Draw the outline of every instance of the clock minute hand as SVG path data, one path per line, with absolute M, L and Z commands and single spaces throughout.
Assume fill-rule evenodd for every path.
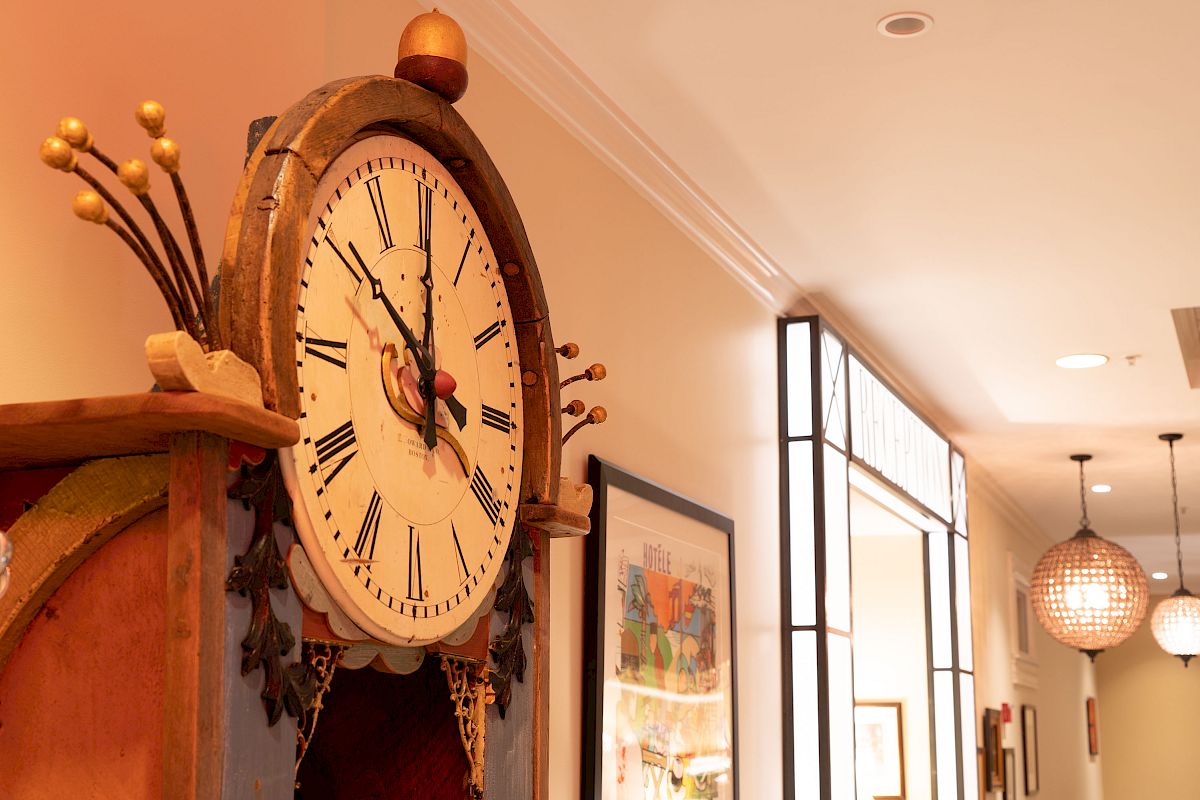
M 351 240 L 348 244 L 350 250 L 371 286 L 372 290 L 372 297 L 381 301 L 399 331 L 407 346 L 413 353 L 417 360 L 420 371 L 423 376 L 432 371 L 430 357 L 383 290 L 382 281 L 372 274 Z

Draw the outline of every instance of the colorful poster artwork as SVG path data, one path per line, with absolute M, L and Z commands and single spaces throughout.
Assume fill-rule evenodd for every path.
M 643 540 L 639 545 L 617 549 L 615 592 L 611 607 L 617 635 L 611 638 L 609 690 L 615 689 L 612 723 L 615 800 L 718 800 L 732 796 L 728 785 L 731 769 L 728 644 L 718 638 L 729 635 L 727 596 L 718 587 L 729 582 L 725 564 L 713 554 L 669 540 L 659 543 Z

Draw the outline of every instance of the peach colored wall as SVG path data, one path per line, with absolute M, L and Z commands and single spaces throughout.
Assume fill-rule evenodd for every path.
M 1097 661 L 1097 690 L 1104 789 L 1107 797 L 1119 800 L 1126 798 L 1176 798 L 1195 797 L 1200 790 L 1200 762 L 1195 758 L 1197 721 L 1200 717 L 1200 673 L 1194 660 L 1186 670 L 1179 659 L 1166 654 L 1153 638 L 1148 619 L 1132 637 L 1119 647 L 1100 656 Z M 1151 611 L 1163 597 L 1151 597 Z
M 976 716 L 977 734 L 984 707 L 999 708 L 1006 702 L 1013 708 L 1013 722 L 1004 726 L 1004 746 L 1016 749 L 1018 782 L 1023 772 L 1020 713 L 1022 703 L 1036 706 L 1038 714 L 1041 789 L 1037 800 L 1103 800 L 1099 758 L 1088 757 L 1083 711 L 1086 696 L 1095 694 L 1095 675 L 1085 655 L 1054 642 L 1035 621 L 1032 626 L 1038 669 L 1037 689 L 1014 686 L 1009 640 L 1009 554 L 1031 566 L 1053 542 L 1003 497 L 994 491 L 986 475 L 975 469 L 970 474 L 970 497 L 971 579 L 975 658 L 977 663 Z M 1127 800 L 1135 795 L 1116 794 L 1110 800 Z
M 391 73 L 400 29 L 421 8 L 414 2 L 213 2 L 184 6 L 129 0 L 114 8 L 69 2 L 56 5 L 51 23 L 44 7 L 15 5 L 7 14 L 8 44 L 0 52 L 0 67 L 11 77 L 0 141 L 3 176 L 0 287 L 0 403 L 143 390 L 151 383 L 141 352 L 144 337 L 170 324 L 149 281 L 109 233 L 77 221 L 68 209 L 78 181 L 43 167 L 36 157 L 38 143 L 66 112 L 84 117 L 112 157 L 145 156 L 149 142 L 131 119 L 135 103 L 151 96 L 166 104 L 169 132 L 183 145 L 185 173 L 211 261 L 216 261 L 231 196 L 240 172 L 246 125 L 252 118 L 278 112 L 325 80 L 356 74 Z M 471 90 L 458 107 L 487 145 L 520 207 L 545 282 L 557 338 L 581 343 L 585 359 L 606 362 L 611 378 L 569 394 L 607 406 L 611 416 L 605 427 L 581 433 L 564 452 L 564 471 L 581 481 L 589 451 L 698 499 L 736 518 L 742 777 L 742 797 L 778 798 L 781 757 L 775 346 L 774 317 L 673 226 L 481 59 L 471 60 Z M 583 542 L 556 542 L 552 548 L 552 798 L 579 796 Z

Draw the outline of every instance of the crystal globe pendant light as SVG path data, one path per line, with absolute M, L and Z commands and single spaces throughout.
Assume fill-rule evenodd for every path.
M 1079 463 L 1081 512 L 1080 529 L 1073 537 L 1050 548 L 1035 566 L 1031 581 L 1031 601 L 1039 622 L 1054 639 L 1087 654 L 1093 661 L 1099 652 L 1118 645 L 1134 632 L 1145 616 L 1148 603 L 1148 588 L 1145 574 L 1135 558 L 1124 548 L 1100 537 L 1091 529 L 1087 513 L 1084 473 L 1084 463 L 1091 459 L 1091 455 L 1071 455 L 1071 459 Z
M 1179 657 L 1187 668 L 1189 660 L 1200 652 L 1200 600 L 1184 586 L 1177 485 L 1174 450 L 1174 443 L 1183 437 L 1180 433 L 1166 433 L 1158 437 L 1169 444 L 1174 521 L 1175 540 L 1179 578 L 1179 589 L 1170 597 L 1159 602 L 1152 615 L 1151 624 L 1153 634 L 1160 647 L 1168 653 Z

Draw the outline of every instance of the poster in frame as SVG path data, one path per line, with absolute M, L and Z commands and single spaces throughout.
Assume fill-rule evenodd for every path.
M 1024 756 L 1024 775 L 1025 795 L 1030 796 L 1036 795 L 1040 789 L 1040 772 L 1038 744 L 1037 712 L 1035 707 L 1031 705 L 1022 705 L 1022 733 Z
M 905 800 L 904 743 L 902 717 L 902 704 L 898 702 L 864 702 L 855 702 L 855 719 L 856 765 L 857 783 L 860 796 L 867 795 L 876 800 Z
M 1004 774 L 1001 713 L 999 709 L 986 708 L 983 717 L 983 735 L 985 755 L 986 788 L 990 792 L 1003 789 Z
M 1003 752 L 1004 766 L 1004 784 L 1002 796 L 1003 800 L 1017 800 L 1018 792 L 1016 777 L 1016 757 L 1014 748 L 1004 748 Z
M 1089 755 L 1094 756 L 1099 754 L 1098 722 L 1097 713 L 1097 705 L 1095 697 L 1087 697 L 1085 706 L 1086 710 L 1087 733 L 1088 749 Z
M 733 520 L 701 504 L 591 455 L 588 470 L 594 497 L 585 571 L 585 685 L 582 796 L 599 800 L 737 800 L 736 682 Z

